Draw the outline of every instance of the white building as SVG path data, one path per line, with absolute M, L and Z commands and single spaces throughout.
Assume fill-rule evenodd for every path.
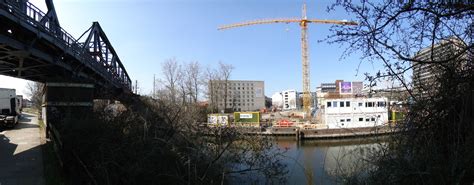
M 300 108 L 301 108 L 301 104 L 299 100 L 299 93 L 295 90 L 285 90 L 287 91 L 277 92 L 272 95 L 272 105 L 278 109 L 283 110 L 296 110 Z
M 367 127 L 380 126 L 388 122 L 388 115 L 387 98 L 383 97 L 378 98 L 353 98 L 331 99 L 326 99 L 323 103 L 324 107 L 323 114 L 324 123 L 330 128 L 346 128 Z
M 283 107 L 283 97 L 281 93 L 282 92 L 278 92 L 274 93 L 271 97 L 272 101 L 272 105 L 273 107 L 279 109 L 280 111 Z
M 297 91 L 295 90 L 287 90 L 281 92 L 283 100 L 283 110 L 295 110 L 300 108 L 301 106 L 301 104 L 299 100 L 299 96 Z

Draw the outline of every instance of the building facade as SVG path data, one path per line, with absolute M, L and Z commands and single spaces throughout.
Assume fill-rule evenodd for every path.
M 320 107 L 324 104 L 321 103 L 327 99 L 344 98 L 346 98 L 359 97 L 364 96 L 363 86 L 363 82 L 357 81 L 352 82 L 348 82 L 341 80 L 337 80 L 333 83 L 321 83 L 321 84 L 316 90 L 316 96 L 314 96 L 316 100 L 316 104 Z
M 369 127 L 378 126 L 388 123 L 388 108 L 387 106 L 388 102 L 387 98 L 383 97 L 379 97 L 377 98 L 354 98 L 332 99 L 328 99 L 323 102 L 325 105 L 323 117 L 324 117 L 324 122 L 328 128 L 346 128 Z
M 295 110 L 300 108 L 301 106 L 301 104 L 299 100 L 300 98 L 298 97 L 300 97 L 297 91 L 295 90 L 287 90 L 282 92 L 283 104 L 283 110 Z
M 302 99 L 301 93 L 300 93 L 295 90 L 284 90 L 286 91 L 277 92 L 273 94 L 272 98 L 272 102 L 273 106 L 279 110 L 285 110 L 283 111 L 293 110 L 297 110 L 302 108 Z
M 465 45 L 459 40 L 455 38 L 449 38 L 438 43 L 432 46 L 427 47 L 421 50 L 415 55 L 413 59 L 418 62 L 412 62 L 413 80 L 412 78 L 413 86 L 413 90 L 414 94 L 420 98 L 433 96 L 437 89 L 439 88 L 440 84 L 438 83 L 443 74 L 443 70 L 444 66 L 449 65 L 455 65 L 458 70 L 462 70 L 466 66 L 466 62 L 460 62 L 455 64 L 456 60 L 461 61 L 464 60 L 457 60 L 463 57 L 467 57 L 467 55 L 460 55 L 460 52 Z M 459 55 L 459 58 L 454 60 L 448 61 L 444 61 L 450 58 Z
M 209 82 L 209 92 L 210 104 L 214 105 L 219 111 L 231 112 L 234 111 L 254 111 L 259 110 L 265 107 L 265 102 L 264 81 L 254 81 L 232 80 L 225 81 L 219 80 L 213 80 Z

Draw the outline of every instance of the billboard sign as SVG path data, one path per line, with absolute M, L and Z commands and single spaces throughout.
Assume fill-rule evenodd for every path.
M 237 123 L 254 123 L 258 125 L 260 122 L 260 113 L 258 112 L 234 112 L 234 122 Z
M 352 82 L 340 82 L 340 92 L 338 93 L 343 94 L 352 94 Z
M 247 114 L 241 113 L 240 116 L 241 119 L 251 119 L 253 117 L 252 114 Z

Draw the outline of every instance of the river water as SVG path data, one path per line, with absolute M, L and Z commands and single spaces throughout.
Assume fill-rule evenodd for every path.
M 351 139 L 323 140 L 310 140 L 296 141 L 294 137 L 278 137 L 275 142 L 277 147 L 281 149 L 286 150 L 284 162 L 287 166 L 288 174 L 288 179 L 287 184 L 336 184 L 340 183 L 342 179 L 337 177 L 343 175 L 351 174 L 360 172 L 363 167 L 367 167 L 366 163 L 362 163 L 360 159 L 365 159 L 370 161 L 369 157 L 371 152 L 377 151 L 381 144 L 383 145 L 387 139 L 386 137 Z

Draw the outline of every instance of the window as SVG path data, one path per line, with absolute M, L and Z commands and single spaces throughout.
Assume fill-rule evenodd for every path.
M 337 107 L 337 101 L 334 101 L 332 102 L 334 107 Z
M 351 122 L 351 119 L 346 119 L 346 122 Z
M 346 101 L 346 107 L 350 107 L 350 102 L 348 101 Z
M 359 122 L 363 122 L 364 119 L 363 118 L 359 118 Z
M 371 120 L 368 118 L 366 118 L 365 121 L 368 122 Z
M 386 105 L 386 103 L 384 102 L 377 102 L 377 106 L 380 107 L 385 107 Z
M 339 105 L 341 106 L 339 107 L 344 107 L 344 102 L 342 101 L 338 103 L 341 103 Z
M 362 107 L 363 105 L 362 101 L 361 103 L 360 101 L 358 104 L 359 107 Z
M 372 116 L 371 121 L 375 121 L 375 118 L 373 117 Z
M 327 102 L 327 107 L 331 107 L 331 102 Z
M 345 120 L 344 119 L 340 119 L 340 122 L 345 122 Z
M 366 102 L 366 107 L 374 107 L 374 102 Z

